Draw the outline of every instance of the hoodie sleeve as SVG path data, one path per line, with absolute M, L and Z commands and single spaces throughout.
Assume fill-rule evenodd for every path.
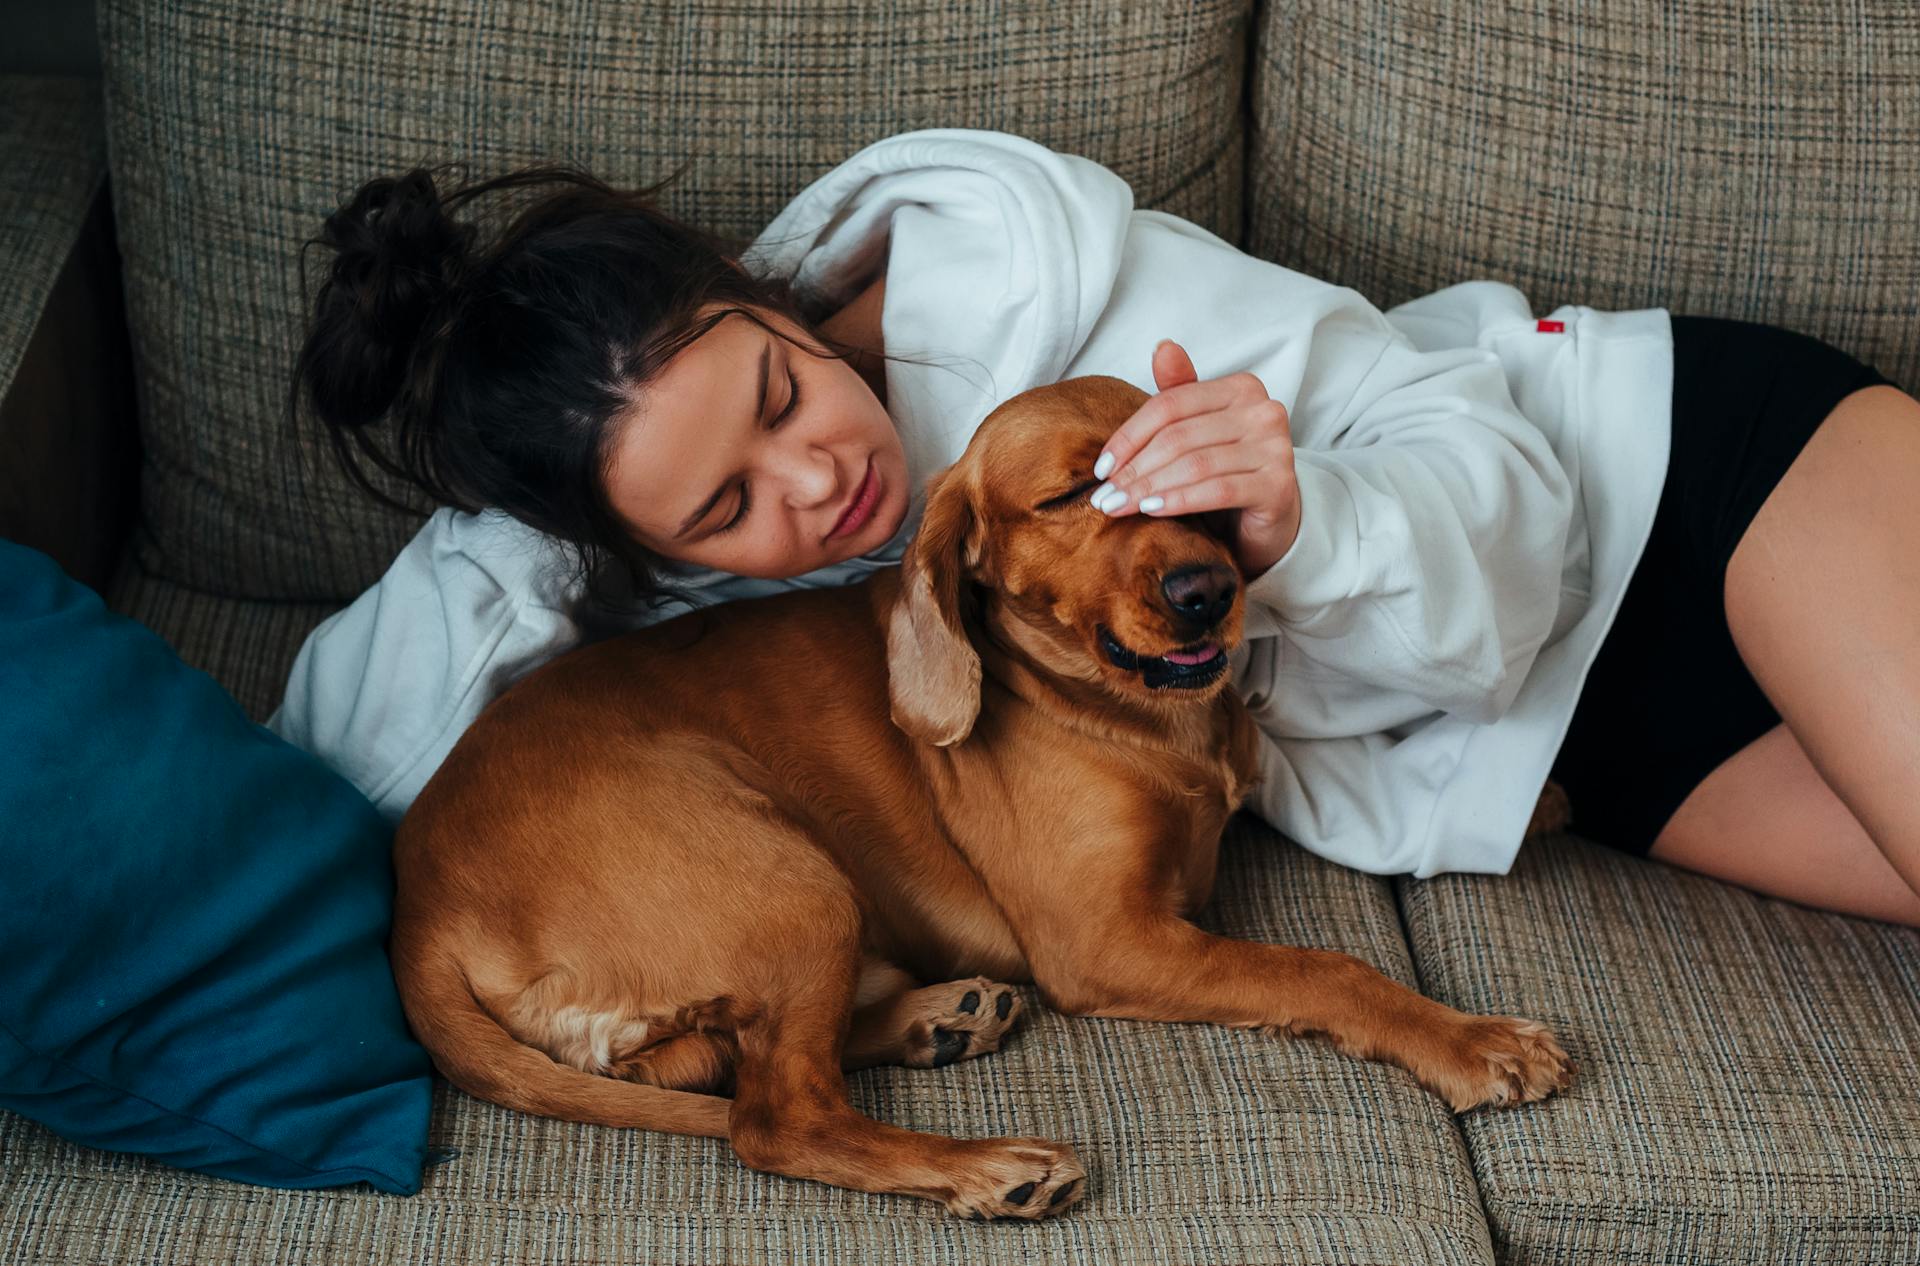
M 1318 329 L 1311 357 L 1366 366 L 1342 408 L 1296 423 L 1294 460 L 1301 505 L 1301 531 L 1288 553 L 1248 583 L 1249 637 L 1276 636 L 1284 644 L 1258 659 L 1269 671 L 1248 686 L 1262 696 L 1273 695 L 1277 674 L 1292 677 L 1283 693 L 1304 716 L 1322 693 L 1322 717 L 1299 728 L 1354 734 L 1441 710 L 1488 722 L 1506 712 L 1553 625 L 1574 498 L 1571 482 L 1544 434 L 1516 410 L 1497 357 L 1474 347 L 1422 352 L 1375 313 L 1375 319 L 1332 321 Z M 1361 697 L 1374 715 L 1337 717 Z
M 665 621 L 691 609 L 794 589 L 840 585 L 897 560 L 917 519 L 911 514 L 891 543 L 875 553 L 790 579 L 744 577 L 702 568 L 667 567 L 657 578 L 682 595 L 647 606 L 595 614 L 549 539 L 494 510 L 471 516 L 444 507 L 435 512 L 374 585 L 311 632 L 295 658 L 282 703 L 266 724 L 271 731 L 318 756 L 358 787 L 390 821 L 398 821 L 480 713 L 515 682 L 564 652 L 603 637 Z
M 582 640 L 579 628 L 561 612 L 530 597 L 529 585 L 506 580 L 460 547 L 453 510 L 438 510 L 376 584 L 312 630 L 294 660 L 283 701 L 266 723 L 273 732 L 317 756 L 359 788 L 390 821 L 397 821 L 478 713 L 519 677 Z

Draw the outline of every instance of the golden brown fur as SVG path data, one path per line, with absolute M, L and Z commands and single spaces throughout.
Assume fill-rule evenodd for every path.
M 510 689 L 479 716 L 410 809 L 397 834 L 393 965 L 410 1022 L 446 1077 L 467 1092 L 523 1111 L 585 1122 L 726 1137 L 747 1166 L 865 1190 L 917 1194 L 972 1216 L 1045 1217 L 1084 1195 L 1084 1174 L 1071 1146 L 1039 1138 L 955 1140 L 882 1125 L 850 1107 L 842 1071 L 888 1061 L 927 1066 L 994 1050 L 1020 1010 L 1011 982 L 1032 982 L 1062 1012 L 1327 1034 L 1344 1052 L 1400 1064 L 1457 1109 L 1538 1099 L 1567 1082 L 1567 1057 L 1538 1024 L 1455 1013 L 1344 954 L 1222 939 L 1187 921 L 1212 891 L 1219 835 L 1256 778 L 1256 734 L 1223 666 L 1202 684 L 1154 688 L 1106 652 L 1103 632 L 1148 660 L 1209 639 L 1229 651 L 1241 640 L 1244 589 L 1227 548 L 1192 519 L 1109 518 L 1087 505 L 1087 474 L 1104 441 L 1146 396 L 1118 379 L 1092 376 L 1026 392 L 993 411 L 955 466 L 930 480 L 926 514 L 901 566 L 852 585 L 727 603 L 563 655 Z

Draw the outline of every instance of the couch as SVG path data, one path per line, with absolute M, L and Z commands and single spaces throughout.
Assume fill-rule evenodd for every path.
M 0 534 L 44 549 L 266 718 L 305 633 L 375 579 L 420 521 L 359 495 L 281 410 L 302 316 L 298 247 L 364 178 L 451 158 L 488 173 L 540 159 L 574 159 L 617 184 L 647 184 L 684 165 L 668 208 L 745 240 L 804 184 L 870 140 L 915 126 L 998 127 L 1101 160 L 1131 182 L 1138 204 L 1188 217 L 1254 254 L 1360 290 L 1381 307 L 1472 276 L 1511 281 L 1543 312 L 1564 302 L 1744 317 L 1814 332 L 1920 390 L 1920 15 L 1908 0 L 1604 0 L 1341 0 L 892 0 L 886 5 L 800 0 L 545 0 L 339 5 L 327 0 L 99 0 L 102 76 L 0 79 Z M 1091 1172 L 1086 1202 L 1041 1224 L 957 1222 L 931 1203 L 754 1173 L 715 1140 L 613 1130 L 518 1115 L 435 1083 L 431 1165 L 418 1195 L 251 1187 L 80 1146 L 0 1112 L 0 1259 L 10 1263 L 727 1262 L 1743 1263 L 1920 1261 L 1920 932 L 1812 911 L 1594 846 L 1567 830 L 1528 845 L 1509 876 L 1375 877 L 1326 864 L 1244 812 L 1232 822 L 1207 926 L 1232 935 L 1342 949 L 1454 1006 L 1546 1021 L 1581 1066 L 1571 1090 L 1538 1106 L 1454 1116 L 1401 1070 L 1242 1030 L 1063 1018 L 1037 1005 L 999 1054 L 934 1070 L 872 1069 L 849 1076 L 855 1105 L 895 1124 L 964 1135 L 1041 1134 L 1073 1141 Z

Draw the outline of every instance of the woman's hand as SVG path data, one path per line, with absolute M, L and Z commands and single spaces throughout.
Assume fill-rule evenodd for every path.
M 1165 339 L 1155 349 L 1152 365 L 1159 391 L 1113 434 L 1094 469 L 1095 476 L 1109 481 L 1093 495 L 1093 505 L 1114 516 L 1139 511 L 1157 516 L 1203 514 L 1208 528 L 1230 544 L 1246 580 L 1254 580 L 1290 549 L 1300 530 L 1301 513 L 1287 409 L 1269 398 L 1260 380 L 1247 371 L 1201 383 L 1183 347 Z

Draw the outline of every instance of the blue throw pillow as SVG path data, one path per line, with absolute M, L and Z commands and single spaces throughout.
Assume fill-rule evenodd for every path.
M 184 663 L 153 631 L 113 612 L 41 552 L 0 540 L 0 1104 L 88 1147 L 139 1154 L 234 1180 L 277 1187 L 316 1188 L 365 1181 L 384 1191 L 411 1195 L 420 1189 L 430 1102 L 431 1063 L 406 1026 L 386 952 L 392 907 L 391 830 L 363 794 L 317 759 L 250 721 L 220 684 Z

